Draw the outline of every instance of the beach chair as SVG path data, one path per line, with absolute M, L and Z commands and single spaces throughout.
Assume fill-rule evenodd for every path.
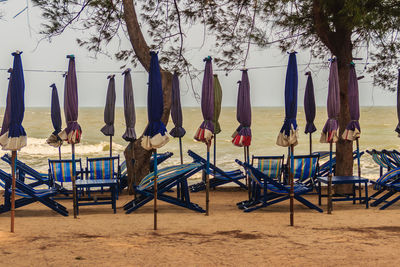
M 398 201 L 398 199 L 393 200 L 388 202 L 387 200 L 392 196 L 398 192 L 398 186 L 397 186 L 400 182 L 400 168 L 396 168 L 387 172 L 375 181 L 371 180 L 370 182 L 372 183 L 375 190 L 378 190 L 374 194 L 369 197 L 369 200 L 375 200 L 369 205 L 373 206 L 377 206 L 382 203 L 387 203 L 379 209 L 384 209 Z
M 388 166 L 392 169 L 399 168 L 400 166 L 400 152 L 396 150 L 382 150 L 383 154 L 384 154 L 386 159 L 390 162 L 390 166 Z
M 256 205 L 252 205 L 251 207 L 243 206 L 244 212 L 249 212 L 275 204 L 289 199 L 290 187 L 289 185 L 285 185 L 276 180 L 269 177 L 265 174 L 256 168 L 246 163 L 241 162 L 240 160 L 236 160 L 237 163 L 245 168 L 250 178 L 262 188 L 262 192 L 260 196 L 260 202 Z M 301 184 L 300 180 L 295 183 L 294 188 L 294 198 L 301 203 L 307 207 L 315 210 L 322 213 L 322 209 L 305 199 L 301 196 L 313 191 L 312 187 L 302 183 Z
M 198 212 L 205 212 L 200 206 L 190 201 L 190 194 L 187 179 L 199 172 L 205 169 L 205 165 L 200 162 L 172 166 L 161 169 L 158 170 L 157 182 L 158 194 L 157 198 L 162 201 Z M 131 213 L 144 205 L 154 199 L 154 172 L 153 172 L 143 178 L 139 185 L 135 187 L 136 198 L 123 206 L 126 213 Z M 179 191 L 176 198 L 171 194 L 167 194 L 175 185 Z
M 109 157 L 91 158 L 87 158 L 86 177 L 87 180 L 116 180 L 118 185 L 120 178 L 120 172 L 119 155 L 117 156 Z M 89 198 L 92 191 L 89 187 L 87 192 Z M 102 193 L 104 192 L 104 188 L 100 186 L 100 192 Z
M 119 190 L 122 191 L 126 186 L 127 188 L 127 179 L 128 175 L 127 171 L 126 161 L 123 161 L 120 165 L 120 173 L 119 186 Z M 162 163 L 174 155 L 173 154 L 172 152 L 166 152 L 164 153 L 158 153 L 157 156 L 157 163 L 158 165 Z M 150 159 L 150 172 L 153 172 L 154 170 L 154 158 L 153 153 Z
M 30 184 L 26 184 L 22 181 L 20 179 L 16 179 L 16 194 L 19 198 L 15 200 L 15 208 L 19 208 L 36 202 L 39 202 L 53 210 L 58 213 L 64 216 L 68 216 L 68 212 L 66 208 L 62 205 L 58 203 L 52 198 L 60 192 L 55 189 L 44 189 L 40 190 L 33 188 Z M 5 189 L 4 194 L 4 204 L 0 206 L 0 214 L 11 210 L 11 192 L 12 176 L 0 169 L 0 185 Z M 18 170 L 17 173 L 18 176 Z
M 280 156 L 256 156 L 252 155 L 251 165 L 259 170 L 272 179 L 279 181 L 277 182 L 282 182 L 282 177 L 284 166 L 284 155 Z M 260 198 L 262 189 L 252 178 L 250 181 L 250 191 L 249 200 L 238 202 L 237 205 L 241 210 L 244 206 L 248 207 L 259 204 L 261 202 Z
M 19 173 L 19 180 L 23 182 L 25 182 L 25 178 L 32 180 L 32 183 L 28 184 L 32 187 L 40 186 L 41 185 L 45 185 L 50 186 L 50 182 L 51 182 L 48 177 L 48 174 L 44 174 L 37 171 L 31 167 L 21 161 L 17 159 L 16 164 L 16 169 Z M 5 154 L 0 158 L 11 166 L 12 162 L 11 161 L 11 157 L 9 154 Z
M 60 194 L 64 194 L 68 199 L 70 194 L 72 194 L 72 180 L 73 171 L 72 164 L 72 159 L 54 160 L 48 160 L 49 166 L 49 178 L 51 182 L 50 184 L 52 188 L 58 190 Z M 81 159 L 75 159 L 76 173 L 76 180 L 83 179 L 84 171 L 82 168 L 82 164 Z M 64 185 L 68 185 L 71 189 L 67 189 Z
M 319 167 L 318 162 L 319 164 L 319 157 L 318 153 L 313 155 L 298 155 L 294 156 L 293 165 L 291 168 L 294 176 L 294 181 L 316 188 L 316 180 L 318 172 Z M 284 184 L 288 184 L 289 180 L 289 175 L 288 170 L 286 165 L 284 176 L 285 178 Z M 290 157 L 288 160 L 290 161 Z
M 326 159 L 327 157 L 328 159 L 328 160 L 321 164 L 319 164 L 318 173 L 317 172 L 317 177 L 323 177 L 328 176 L 330 171 L 330 166 L 329 153 L 329 151 L 327 156 L 326 153 L 327 152 L 322 152 L 324 154 L 321 154 L 321 152 L 315 152 L 313 154 L 320 154 L 319 163 L 321 163 L 321 159 Z M 336 169 L 336 157 L 335 155 L 332 159 L 332 172 L 334 176 Z M 357 151 L 354 151 L 353 154 L 353 160 L 356 160 L 357 158 Z M 362 151 L 359 152 L 360 158 L 365 153 Z M 323 155 L 323 157 L 321 158 L 321 155 Z
M 382 153 L 381 151 L 378 151 L 374 149 L 372 150 L 366 150 L 367 153 L 370 154 L 374 162 L 379 166 L 380 170 L 380 177 L 383 176 L 383 171 L 385 168 L 387 172 L 388 171 L 390 170 L 390 167 L 388 163 L 385 159 L 381 157 Z
M 232 182 L 240 186 L 239 187 L 247 190 L 247 186 L 240 181 L 241 180 L 246 178 L 245 174 L 239 169 L 231 171 L 224 171 L 221 169 L 210 163 L 209 162 L 209 166 L 212 171 L 209 173 L 214 177 L 209 180 L 210 184 L 210 188 L 214 189 L 218 186 L 226 184 Z M 205 181 L 201 182 L 190 186 L 190 192 L 197 192 L 205 190 L 206 186 Z M 194 162 L 200 162 L 206 165 L 207 161 L 199 155 L 192 151 L 188 149 L 188 154 L 192 158 Z

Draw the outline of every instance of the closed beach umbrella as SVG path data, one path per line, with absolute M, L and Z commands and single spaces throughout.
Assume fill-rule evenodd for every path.
M 400 137 L 400 68 L 398 71 L 399 73 L 398 72 L 398 77 L 397 94 L 397 111 L 398 121 L 399 121 L 397 126 L 395 130 L 398 134 L 398 137 Z
M 137 139 L 136 138 L 136 134 L 135 129 L 136 120 L 134 100 L 132 82 L 130 70 L 131 71 L 130 67 L 123 72 L 124 78 L 124 113 L 126 125 L 126 130 L 122 137 L 125 141 L 132 142 Z
M 214 166 L 216 166 L 216 135 L 221 132 L 221 128 L 220 126 L 219 119 L 221 111 L 222 99 L 222 88 L 219 81 L 218 76 L 217 74 L 214 74 L 213 77 L 214 98 L 214 121 L 213 119 L 214 127 Z
M 17 151 L 27 145 L 27 138 L 26 133 L 22 125 L 25 110 L 24 99 L 25 88 L 24 77 L 21 58 L 21 52 L 18 51 L 12 54 L 14 57 L 13 68 L 10 79 L 11 79 L 10 94 L 11 101 L 10 114 L 9 130 L 0 137 L 0 144 L 4 150 L 12 150 L 12 182 L 11 189 L 12 187 L 11 200 L 11 232 L 14 232 L 15 203 L 16 172 L 15 165 L 16 167 Z
M 210 151 L 210 147 L 213 136 L 214 130 L 214 126 L 213 122 L 214 118 L 214 94 L 213 81 L 212 58 L 210 56 L 204 59 L 205 63 L 206 61 L 202 86 L 201 107 L 203 118 L 204 120 L 196 132 L 194 139 L 205 143 L 207 147 L 207 155 L 206 178 L 206 215 L 209 216 L 209 173 Z
M 351 63 L 350 66 L 349 78 L 348 87 L 348 99 L 350 115 L 350 121 L 347 126 L 342 136 L 346 140 L 353 141 L 359 138 L 361 130 L 359 122 L 360 114 L 359 105 L 359 101 L 358 82 L 356 73 L 354 63 Z
M 108 88 L 107 90 L 106 103 L 104 111 L 104 119 L 105 125 L 101 130 L 101 131 L 105 136 L 109 136 L 110 138 L 110 158 L 112 155 L 112 138 L 114 135 L 114 130 L 115 108 L 116 95 L 115 88 L 115 75 L 110 75 L 107 77 L 109 80 Z
M 72 154 L 73 175 L 72 179 L 73 187 L 74 219 L 77 215 L 76 202 L 76 189 L 75 180 L 76 176 L 75 155 L 75 144 L 79 143 L 81 138 L 82 131 L 80 126 L 77 121 L 78 119 L 78 100 L 77 81 L 75 65 L 75 59 L 74 55 L 67 55 L 69 62 L 68 71 L 66 77 L 64 93 L 64 110 L 67 127 L 60 133 L 60 137 L 64 140 L 71 144 Z
M 53 84 L 49 86 L 52 88 L 51 109 L 51 119 L 54 130 L 52 134 L 50 136 L 46 141 L 48 144 L 59 149 L 59 157 L 61 160 L 61 152 L 60 148 L 63 142 L 61 138 L 60 139 L 59 134 L 61 131 L 62 123 L 60 107 L 58 92 L 55 84 L 53 82 Z
M 10 73 L 8 88 L 6 102 L 5 114 L 4 114 L 0 136 L 2 136 L 7 132 L 8 132 L 10 120 L 11 118 L 11 94 L 10 96 L 11 90 L 11 80 L 12 68 L 8 68 L 8 73 Z
M 312 79 L 311 72 L 307 72 L 306 75 L 308 76 L 305 90 L 304 101 L 304 108 L 306 119 L 306 121 L 305 134 L 309 134 L 310 155 L 312 152 L 312 135 L 316 130 L 314 123 L 316 112 L 316 108 L 314 92 L 313 80 Z
M 338 137 L 337 133 L 338 129 L 338 120 L 340 109 L 340 92 L 337 62 L 334 57 L 331 61 L 328 89 L 327 107 L 328 119 L 322 131 L 320 142 L 323 143 L 330 143 L 330 169 L 328 179 L 328 213 L 331 213 L 332 207 L 331 197 L 332 165 L 332 144 L 338 142 Z
M 182 142 L 182 138 L 185 134 L 186 132 L 184 128 L 182 127 L 183 123 L 183 119 L 182 112 L 180 97 L 180 92 L 179 77 L 176 71 L 173 75 L 172 86 L 172 90 L 171 99 L 172 97 L 171 106 L 171 116 L 174 124 L 174 128 L 170 131 L 170 135 L 174 137 L 175 138 L 179 138 L 180 154 L 181 164 L 183 164 Z
M 285 120 L 277 139 L 277 145 L 285 147 L 290 147 L 290 160 L 289 169 L 290 191 L 290 223 L 292 227 L 294 224 L 294 186 L 293 175 L 290 166 L 293 166 L 293 162 L 294 146 L 298 144 L 297 137 L 298 135 L 296 118 L 297 114 L 297 106 L 298 84 L 298 76 L 296 56 L 296 52 L 291 52 L 289 55 L 289 60 L 286 74 L 285 89 Z
M 166 135 L 167 131 L 165 126 L 161 119 L 163 112 L 163 98 L 162 83 L 159 63 L 158 60 L 158 54 L 152 51 L 150 53 L 151 57 L 149 74 L 148 91 L 148 104 L 147 108 L 148 114 L 148 124 L 144 132 L 142 142 L 141 144 L 144 149 L 149 150 L 154 150 L 154 221 L 154 230 L 157 230 L 157 156 L 157 149 L 165 145 L 169 140 L 168 136 Z

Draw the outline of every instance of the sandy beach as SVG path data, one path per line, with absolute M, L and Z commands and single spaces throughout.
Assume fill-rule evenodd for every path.
M 395 266 L 400 264 L 398 244 L 400 240 L 400 209 L 398 204 L 384 211 L 372 207 L 367 210 L 364 205 L 354 205 L 350 202 L 335 202 L 333 215 L 309 210 L 295 201 L 295 227 L 289 227 L 289 205 L 288 201 L 250 213 L 245 213 L 237 209 L 235 203 L 246 198 L 248 192 L 225 189 L 211 192 L 211 212 L 209 217 L 159 201 L 159 230 L 153 232 L 153 209 L 152 202 L 130 215 L 124 214 L 122 206 L 133 197 L 123 194 L 117 202 L 117 214 L 113 214 L 110 206 L 97 206 L 81 207 L 78 219 L 73 219 L 71 199 L 61 201 L 70 211 L 70 217 L 63 217 L 37 203 L 16 210 L 16 234 L 9 233 L 10 213 L 0 214 L 0 265 L 25 266 L 195 266 L 279 266 L 283 265 L 296 266 Z M 205 197 L 203 193 L 194 193 L 191 200 L 203 206 Z M 307 196 L 313 203 L 317 203 L 317 196 Z M 326 199 L 324 199 L 322 208 L 326 209 Z

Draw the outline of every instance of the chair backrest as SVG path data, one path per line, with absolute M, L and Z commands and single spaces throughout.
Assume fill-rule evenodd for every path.
M 389 169 L 389 167 L 387 163 L 383 160 L 382 159 L 380 155 L 382 153 L 379 151 L 377 151 L 374 149 L 370 151 L 368 150 L 365 151 L 370 154 L 375 163 L 376 163 L 381 167 L 388 169 Z
M 92 180 L 96 180 L 115 179 L 119 178 L 120 171 L 119 170 L 119 155 L 117 156 L 110 157 L 94 158 L 87 158 L 87 168 L 88 174 L 87 178 Z
M 49 178 L 56 182 L 72 182 L 73 170 L 73 164 L 72 159 L 64 159 L 62 160 L 48 160 L 49 164 Z M 82 175 L 82 166 L 81 159 L 75 159 L 75 163 L 76 175 L 77 178 Z
M 387 172 L 375 181 L 374 188 L 375 190 L 379 190 L 382 186 L 388 185 L 387 184 L 392 182 L 395 181 L 397 182 L 400 178 L 400 168 L 396 168 Z
M 291 168 L 292 173 L 294 174 L 294 179 L 297 179 L 302 182 L 311 178 L 311 179 L 316 178 L 316 175 L 318 171 L 318 167 L 319 155 L 296 155 L 298 156 L 294 156 L 293 165 Z
M 277 179 L 280 180 L 282 174 L 283 168 L 284 159 L 284 155 L 280 156 L 254 156 L 253 154 L 251 164 L 254 168 L 255 167 L 257 163 L 257 168 L 263 173 L 269 177 L 273 179 Z
M 120 174 L 122 178 L 124 176 L 127 175 L 127 166 L 126 161 L 123 161 L 120 166 Z

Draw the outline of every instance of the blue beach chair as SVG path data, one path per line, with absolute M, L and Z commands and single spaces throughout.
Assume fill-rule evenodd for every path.
M 379 166 L 380 170 L 380 177 L 383 176 L 383 171 L 385 168 L 387 172 L 388 171 L 390 170 L 390 167 L 387 161 L 381 156 L 383 153 L 382 151 L 378 151 L 374 149 L 372 150 L 366 150 L 367 153 L 370 154 L 374 162 Z
M 32 180 L 32 184 L 31 182 L 29 186 L 34 187 L 42 185 L 46 185 L 50 186 L 50 182 L 51 182 L 48 178 L 48 174 L 44 174 L 37 171 L 31 167 L 21 161 L 17 159 L 16 164 L 16 169 L 19 173 L 19 180 L 23 182 L 25 182 L 25 178 Z M 12 162 L 11 161 L 11 156 L 7 154 L 5 154 L 0 158 L 11 166 Z
M 396 168 L 387 172 L 375 181 L 370 182 L 374 184 L 374 189 L 378 191 L 373 194 L 368 198 L 376 201 L 371 203 L 371 206 L 377 206 L 382 203 L 387 203 L 379 209 L 384 209 L 388 207 L 399 200 L 400 197 L 394 199 L 390 201 L 386 200 L 398 192 L 400 192 L 398 186 L 400 183 L 400 168 Z
M 205 165 L 199 162 L 192 163 L 167 167 L 162 169 L 158 170 L 157 175 L 158 173 L 157 184 L 158 194 L 157 198 L 162 201 L 202 213 L 205 212 L 200 206 L 190 201 L 190 193 L 187 180 L 189 178 L 195 174 L 205 169 Z M 136 195 L 135 198 L 124 206 L 125 213 L 131 213 L 144 205 L 154 199 L 154 172 L 143 178 L 139 185 L 135 187 L 135 191 Z M 167 194 L 173 187 L 177 187 L 179 191 L 176 198 L 171 194 Z
M 68 216 L 68 212 L 66 208 L 52 199 L 55 195 L 60 194 L 58 190 L 50 188 L 51 189 L 46 189 L 38 190 L 18 179 L 16 179 L 16 195 L 20 197 L 15 200 L 15 208 L 19 208 L 28 205 L 32 203 L 39 202 L 43 204 L 58 213 L 64 216 Z M 5 189 L 4 194 L 4 204 L 0 206 L 0 214 L 11 210 L 11 192 L 12 176 L 0 169 L 0 185 Z
M 211 170 L 210 175 L 215 176 L 209 180 L 210 184 L 210 188 L 214 189 L 218 186 L 226 184 L 232 182 L 240 186 L 240 188 L 247 189 L 247 186 L 240 181 L 241 180 L 246 178 L 245 174 L 239 169 L 231 171 L 224 171 L 213 164 L 209 163 L 209 166 Z M 192 151 L 188 149 L 188 155 L 192 158 L 194 162 L 200 162 L 206 166 L 207 161 L 199 155 Z M 206 185 L 204 181 L 190 186 L 191 192 L 198 192 L 206 189 Z
M 236 160 L 237 163 L 245 168 L 248 174 L 253 181 L 258 184 L 259 187 L 263 189 L 259 199 L 260 201 L 257 205 L 253 205 L 250 207 L 244 206 L 242 207 L 245 212 L 249 212 L 275 204 L 289 199 L 290 187 L 289 185 L 285 185 L 269 177 L 265 174 L 256 168 L 246 163 Z M 302 195 L 306 194 L 312 191 L 314 189 L 310 186 L 308 186 L 298 181 L 295 183 L 294 190 L 294 198 L 301 203 L 311 209 L 314 209 L 319 212 L 322 212 L 322 209 L 303 198 Z
M 49 167 L 49 178 L 51 181 L 51 188 L 56 189 L 60 192 L 58 193 L 64 194 L 67 198 L 72 192 L 72 186 L 71 186 L 71 190 L 67 189 L 65 185 L 72 185 L 72 181 L 73 172 L 72 163 L 73 163 L 71 159 L 56 160 L 52 160 L 48 159 Z M 84 170 L 82 168 L 82 164 L 81 159 L 75 159 L 76 173 L 76 179 L 83 179 Z
M 330 169 L 330 162 L 329 158 L 328 159 L 328 160 L 321 164 L 319 164 L 319 166 L 317 176 L 320 177 L 324 177 L 329 175 Z M 327 156 L 326 157 L 326 152 L 315 152 L 313 154 L 320 154 L 319 163 L 321 163 L 321 159 L 326 159 L 329 155 L 329 151 Z M 336 166 L 336 157 L 335 155 L 332 159 L 332 173 L 335 174 Z M 353 153 L 353 160 L 356 160 L 357 158 L 357 153 L 355 150 Z M 359 152 L 360 158 L 365 153 L 362 151 Z M 322 154 L 322 158 L 321 157 Z
M 127 185 L 127 180 L 128 176 L 127 169 L 126 161 L 123 161 L 120 166 L 120 173 L 119 190 L 122 191 L 128 184 Z M 158 165 L 165 161 L 174 155 L 173 154 L 172 152 L 166 152 L 164 153 L 158 153 L 157 156 L 157 163 Z M 150 159 L 150 172 L 153 172 L 154 170 L 154 160 L 153 153 Z
M 87 180 L 116 180 L 118 185 L 120 181 L 120 172 L 119 155 L 111 157 L 91 158 L 87 158 L 86 176 Z M 87 192 L 90 199 L 90 193 L 93 192 L 89 187 Z M 104 188 L 100 186 L 100 192 L 102 193 L 104 192 Z
M 319 164 L 319 155 L 297 155 L 293 157 L 294 159 L 292 169 L 294 180 L 299 182 L 308 186 L 316 187 L 316 180 L 318 172 L 319 167 L 318 162 Z M 285 177 L 288 177 L 289 173 L 286 173 Z
M 284 166 L 284 155 L 280 156 L 252 156 L 251 165 L 255 167 L 263 173 L 272 179 L 279 181 L 277 182 L 282 182 L 282 177 Z M 250 191 L 249 200 L 238 202 L 237 205 L 239 208 L 248 207 L 259 204 L 261 202 L 260 198 L 262 190 L 258 183 L 257 184 L 252 178 L 250 181 Z

